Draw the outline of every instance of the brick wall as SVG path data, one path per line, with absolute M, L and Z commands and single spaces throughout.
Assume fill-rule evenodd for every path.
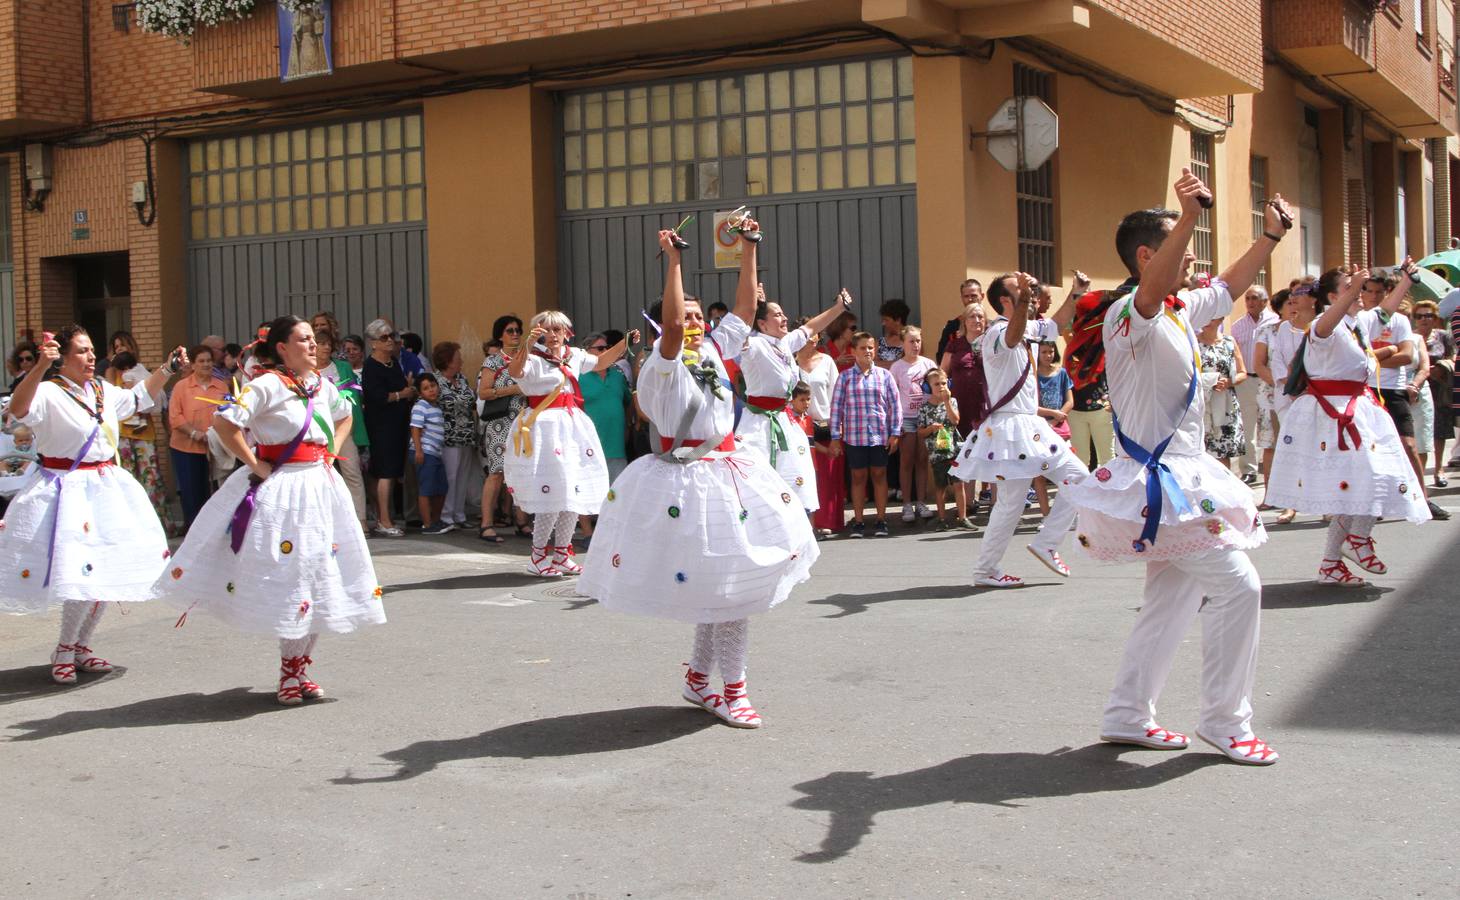
M 19 57 L 17 87 L 19 116 L 63 123 L 78 123 L 84 121 L 86 110 L 85 72 L 83 54 L 83 4 L 72 0 L 25 0 L 16 21 L 15 39 Z
M 83 0 L 91 3 L 92 110 L 95 121 L 107 121 L 221 105 L 226 101 L 217 95 L 194 90 L 192 82 L 192 49 L 170 38 L 141 32 L 134 20 L 128 32 L 115 31 L 111 25 L 111 0 Z
M 193 78 L 196 88 L 205 88 L 279 78 L 277 7 L 273 3 L 262 2 L 253 16 L 241 22 L 231 22 L 215 28 L 200 29 L 193 42 Z M 337 69 L 388 59 L 388 38 L 389 3 L 385 0 L 350 0 L 333 4 L 332 59 Z M 449 4 L 443 8 L 459 12 Z
M 1167 0 L 1093 0 L 1089 5 L 1099 7 L 1158 36 L 1166 42 L 1218 64 L 1250 84 L 1261 84 L 1263 72 L 1262 45 L 1262 0 L 1190 0 L 1175 4 Z

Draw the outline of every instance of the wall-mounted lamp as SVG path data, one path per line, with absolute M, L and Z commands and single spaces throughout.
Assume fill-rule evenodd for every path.
M 39 212 L 43 211 L 45 201 L 52 188 L 52 169 L 53 151 L 51 145 L 41 144 L 27 144 L 24 148 L 25 179 L 23 185 L 23 203 L 26 209 Z

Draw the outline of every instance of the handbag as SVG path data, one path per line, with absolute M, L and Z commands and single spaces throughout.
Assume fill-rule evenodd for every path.
M 1296 397 L 1307 393 L 1309 382 L 1304 363 L 1305 350 L 1309 335 L 1305 334 L 1296 352 L 1287 378 L 1283 387 L 1283 393 L 1288 396 Z

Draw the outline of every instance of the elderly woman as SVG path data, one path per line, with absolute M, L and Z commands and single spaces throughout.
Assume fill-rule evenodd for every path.
M 480 417 L 483 423 L 481 449 L 485 479 L 481 498 L 482 518 L 479 539 L 492 543 L 500 543 L 504 540 L 495 530 L 495 517 L 504 476 L 505 453 L 512 421 L 521 413 L 525 400 L 523 392 L 507 370 L 510 359 L 519 353 L 522 345 L 523 324 L 520 318 L 510 314 L 499 317 L 493 324 L 493 337 L 478 374 L 477 395 L 481 403 Z M 524 520 L 517 525 L 519 534 L 524 532 Z
M 596 515 L 610 485 L 606 463 L 594 426 L 583 410 L 583 396 L 579 380 L 585 372 L 601 371 L 613 365 L 638 338 L 638 332 L 598 356 L 570 347 L 572 321 L 561 311 L 545 311 L 532 318 L 526 349 L 514 355 L 507 370 L 527 395 L 524 410 L 514 423 L 504 468 L 506 482 L 520 508 L 535 515 L 531 560 L 526 571 L 544 578 L 579 574 L 583 570 L 573 559 L 572 535 L 578 515 Z
M 214 423 L 220 442 L 244 463 L 206 504 L 194 528 L 154 587 L 154 594 L 187 608 L 209 613 L 241 630 L 272 635 L 279 639 L 281 663 L 277 699 L 281 705 L 297 705 L 325 694 L 306 672 L 319 635 L 324 632 L 348 633 L 365 624 L 384 623 L 385 616 L 371 559 L 343 482 L 328 465 L 334 447 L 349 434 L 350 407 L 333 384 L 315 369 L 317 349 L 310 324 L 292 315 L 273 320 L 259 351 L 272 365 L 217 414 Z M 257 445 L 244 438 L 245 428 Z
M 16 345 L 9 358 L 9 370 L 14 377 L 8 389 L 13 392 L 34 366 L 38 358 L 38 351 L 36 345 L 29 341 L 22 341 Z
M 120 422 L 119 457 L 121 463 L 137 480 L 146 492 L 166 533 L 173 535 L 179 531 L 173 514 L 169 496 L 160 466 L 156 441 L 159 435 L 152 416 L 144 412 L 137 412 Z M 146 380 L 151 373 L 137 362 L 138 354 L 135 341 L 129 332 L 117 331 L 111 337 L 112 356 L 103 377 L 117 387 L 130 388 Z
M 371 345 L 370 356 L 365 360 L 361 379 L 365 420 L 371 448 L 369 474 L 375 481 L 375 496 L 377 507 L 377 525 L 373 533 L 381 536 L 398 537 L 405 533 L 391 519 L 392 494 L 396 480 L 404 477 L 411 409 L 417 396 L 417 390 L 409 384 L 398 358 L 400 346 L 396 329 L 390 321 L 382 318 L 372 321 L 365 330 Z
M 1443 488 L 1449 485 L 1444 473 L 1446 444 L 1454 430 L 1454 411 L 1452 405 L 1456 345 L 1453 336 L 1442 324 L 1437 305 L 1431 301 L 1421 301 L 1414 304 L 1412 318 L 1416 332 L 1425 345 L 1429 358 L 1429 374 L 1427 384 L 1420 387 L 1430 393 L 1433 409 L 1434 486 Z M 1427 451 L 1431 446 L 1416 443 L 1420 450 Z
M 45 476 L 24 489 L 9 506 L 0 538 L 0 612 L 39 613 L 59 604 L 63 608 L 59 642 L 52 656 L 51 678 L 59 684 L 75 684 L 78 670 L 100 674 L 113 668 L 87 646 L 107 603 L 148 600 L 153 582 L 168 560 L 166 536 L 141 487 L 127 470 L 114 466 L 120 422 L 151 407 L 177 364 L 186 364 L 184 348 L 175 349 L 172 363 L 158 368 L 142 382 L 127 390 L 95 377 L 96 357 L 89 334 L 73 324 L 42 344 L 37 361 L 12 395 L 9 412 L 32 431 Z M 59 373 L 48 378 L 47 369 L 59 359 Z
M 351 407 L 351 434 L 341 436 L 337 444 L 335 465 L 347 487 L 362 530 L 366 528 L 366 507 L 364 473 L 361 463 L 359 443 L 363 439 L 368 445 L 368 438 L 363 438 L 364 428 L 359 379 L 346 359 L 336 356 L 337 340 L 335 332 L 315 329 L 317 361 L 320 374 L 334 384 Z M 316 321 L 325 314 L 321 313 L 315 316 Z
M 1205 450 L 1229 467 L 1232 458 L 1242 455 L 1244 442 L 1243 413 L 1235 388 L 1247 379 L 1246 362 L 1236 341 L 1229 335 L 1221 333 L 1222 319 L 1213 319 L 1198 331 L 1198 344 L 1202 368 L 1202 386 L 1206 389 L 1205 404 L 1206 425 Z
M 208 433 L 211 429 L 214 414 L 224 402 L 230 386 L 214 375 L 214 352 L 210 347 L 199 345 L 191 350 L 191 377 L 179 381 L 171 392 L 168 407 L 170 457 L 180 497 L 184 519 L 183 529 L 188 530 L 210 494 Z
M 466 494 L 471 478 L 471 467 L 476 463 L 477 423 L 475 392 L 462 373 L 463 360 L 460 345 L 454 342 L 441 342 L 432 347 L 431 364 L 438 377 L 439 391 L 438 404 L 445 420 L 444 459 L 448 488 L 442 512 L 442 522 L 463 528 L 466 524 L 465 505 Z

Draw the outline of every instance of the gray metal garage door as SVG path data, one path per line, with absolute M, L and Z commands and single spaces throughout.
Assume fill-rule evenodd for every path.
M 560 95 L 559 292 L 563 309 L 573 317 L 579 332 L 631 326 L 662 289 L 662 269 L 656 259 L 655 231 L 694 213 L 685 265 L 686 287 L 705 301 L 733 303 L 737 271 L 731 264 L 717 269 L 714 257 L 714 213 L 749 204 L 769 234 L 759 259 L 769 296 L 782 301 L 792 315 L 820 310 L 845 285 L 857 298 L 862 322 L 874 321 L 881 301 L 898 296 L 918 310 L 914 124 L 911 67 L 908 57 L 881 57 L 712 76 Z
M 320 309 L 332 309 L 346 332 L 360 332 L 369 321 L 384 314 L 402 329 L 428 334 L 428 294 L 422 126 L 420 113 L 398 113 L 369 119 L 317 124 L 261 133 L 193 140 L 189 146 L 189 333 L 194 340 L 212 332 L 242 342 L 259 323 L 288 312 L 307 317 Z

